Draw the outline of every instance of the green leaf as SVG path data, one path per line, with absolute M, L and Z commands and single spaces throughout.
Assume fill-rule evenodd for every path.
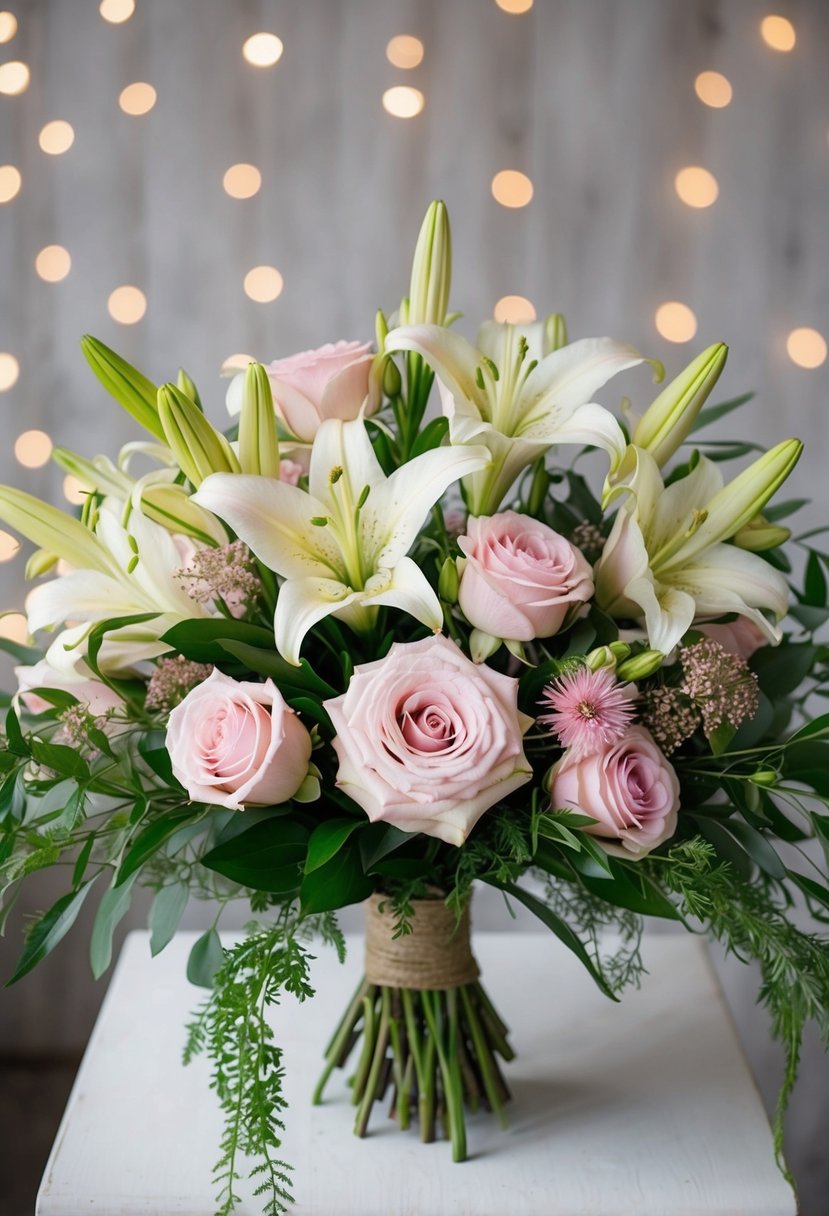
M 216 846 L 201 859 L 204 866 L 244 886 L 257 890 L 284 895 L 298 891 L 308 848 L 308 831 L 304 826 L 289 818 L 280 816 L 261 821 L 229 841 Z
M 41 650 L 18 643 L 8 638 L 0 637 L 0 651 L 8 654 L 15 660 L 18 665 L 33 666 L 43 657 Z
M 112 959 L 112 940 L 115 929 L 129 909 L 132 898 L 132 888 L 138 875 L 133 875 L 130 879 L 119 886 L 110 887 L 103 895 L 96 914 L 90 941 L 90 962 L 94 978 L 99 979 L 109 967 Z
M 449 429 L 449 423 L 446 417 L 442 416 L 432 420 L 419 433 L 411 449 L 409 459 L 414 459 L 416 456 L 440 446 Z
M 558 916 L 551 908 L 530 892 L 512 883 L 500 883 L 496 881 L 487 880 L 519 901 L 551 930 L 559 940 L 573 952 L 586 968 L 602 992 L 614 1001 L 618 999 L 608 985 L 596 964 L 590 956 L 581 940 L 565 921 Z
M 340 849 L 356 829 L 364 825 L 364 821 L 353 819 L 334 819 L 322 822 L 313 830 L 308 843 L 308 851 L 304 869 L 305 874 L 309 874 L 330 860 Z
M 291 689 L 312 694 L 320 698 L 328 698 L 336 696 L 336 690 L 315 674 L 306 659 L 302 659 L 297 667 L 288 663 L 274 650 L 264 651 L 244 643 L 230 640 L 222 640 L 220 644 L 224 650 L 244 663 L 246 667 L 260 675 L 273 678 L 281 690 Z
M 11 986 L 17 982 L 45 958 L 59 943 L 73 925 L 96 878 L 92 878 L 77 889 L 60 898 L 33 928 L 28 937 L 16 969 L 6 986 Z
M 580 881 L 589 892 L 611 904 L 644 915 L 670 920 L 682 920 L 681 916 L 676 907 L 652 879 L 640 872 L 635 871 L 616 858 L 610 858 L 611 878 L 580 875 Z
M 723 721 L 722 723 L 708 733 L 707 736 L 713 755 L 718 756 L 726 752 L 736 733 L 736 729 L 727 721 Z
M 823 884 L 796 871 L 788 870 L 788 877 L 808 896 L 829 908 L 829 889 Z
M 187 885 L 181 882 L 175 882 L 161 888 L 157 893 L 150 908 L 148 919 L 148 926 L 151 932 L 150 945 L 151 953 L 153 957 L 160 953 L 171 941 L 179 924 L 189 898 L 189 891 Z
M 71 778 L 77 781 L 88 781 L 90 776 L 89 766 L 76 749 L 65 745 L 44 742 L 34 737 L 31 741 L 31 753 L 34 759 L 38 764 L 53 770 L 62 776 Z
M 805 568 L 803 602 L 807 605 L 815 607 L 825 607 L 827 598 L 827 584 L 820 557 L 816 551 L 810 549 Z
M 101 621 L 92 628 L 87 638 L 86 661 L 96 676 L 113 689 L 119 692 L 119 684 L 101 672 L 98 663 L 98 656 L 104 640 L 107 633 L 136 624 L 141 624 L 157 618 L 159 613 L 151 613 L 132 614 Z
M 94 845 L 96 837 L 96 832 L 92 831 L 87 837 L 76 860 L 73 872 L 73 877 L 72 882 L 73 888 L 79 886 L 83 879 Z
M 753 872 L 752 860 L 745 849 L 720 821 L 696 815 L 693 817 L 700 834 L 712 843 L 719 857 L 730 864 L 740 879 L 750 880 Z
M 735 818 L 731 818 L 725 823 L 726 827 L 746 851 L 758 867 L 772 877 L 780 879 L 785 877 L 786 869 L 775 850 L 763 834 L 751 825 Z
M 790 745 L 800 740 L 822 736 L 829 738 L 829 712 L 817 717 L 794 732 L 788 739 L 787 744 Z
M 789 516 L 799 511 L 804 507 L 809 505 L 810 500 L 804 498 L 787 500 L 775 504 L 767 506 L 763 509 L 763 514 L 768 522 L 776 522 Z
M 304 916 L 338 909 L 364 900 L 372 894 L 374 887 L 373 881 L 365 876 L 361 861 L 359 848 L 351 841 L 326 863 L 304 877 L 300 891 L 301 906 Z
M 755 394 L 751 391 L 724 402 L 706 407 L 699 412 L 691 431 L 697 431 L 719 420 L 753 399 Z
M 139 740 L 138 749 L 143 759 L 155 774 L 167 785 L 174 789 L 183 788 L 173 774 L 170 756 L 164 744 L 165 732 L 151 732 Z
M 275 654 L 274 634 L 271 630 L 242 621 L 219 617 L 193 619 L 181 621 L 165 632 L 161 639 L 189 660 L 205 663 L 221 663 L 225 657 L 222 642 L 229 641 L 244 643 L 256 650 Z
M 9 751 L 16 755 L 27 757 L 31 754 L 29 745 L 22 734 L 18 717 L 15 711 L 12 707 L 7 713 L 5 721 L 6 744 Z
M 189 806 L 186 810 L 168 813 L 150 823 L 135 836 L 125 854 L 117 874 L 115 885 L 121 885 L 159 851 L 184 823 L 204 814 L 203 809 Z
M 391 853 L 411 842 L 416 838 L 416 833 L 404 832 L 393 824 L 377 823 L 368 825 L 362 832 L 359 839 L 362 866 L 365 873 L 370 873 L 375 865 Z
M 217 972 L 224 962 L 224 953 L 219 936 L 215 929 L 211 928 L 198 938 L 191 949 L 187 965 L 186 973 L 188 981 L 192 984 L 201 987 L 211 988 Z
M 789 643 L 784 641 L 777 647 L 762 647 L 751 658 L 749 665 L 757 675 L 761 688 L 773 702 L 796 690 L 801 684 L 811 669 L 817 653 L 817 648 L 809 643 Z

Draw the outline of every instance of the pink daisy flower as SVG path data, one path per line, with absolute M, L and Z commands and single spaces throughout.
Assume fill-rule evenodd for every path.
M 633 701 L 638 694 L 633 684 L 619 685 L 613 672 L 606 668 L 594 672 L 583 666 L 574 673 L 561 676 L 545 689 L 540 702 L 551 709 L 539 715 L 538 722 L 550 728 L 556 734 L 563 748 L 571 748 L 582 755 L 599 750 L 621 739 L 627 731 L 635 712 Z

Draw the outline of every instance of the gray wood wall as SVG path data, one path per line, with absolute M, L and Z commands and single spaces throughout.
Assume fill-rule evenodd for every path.
M 21 28 L 0 59 L 22 58 L 32 66 L 32 85 L 19 97 L 0 97 L 0 161 L 20 167 L 24 188 L 0 213 L 0 347 L 20 359 L 20 382 L 0 398 L 0 478 L 59 501 L 61 477 L 54 468 L 28 473 L 15 464 L 11 448 L 18 432 L 37 426 L 86 455 L 113 450 L 135 432 L 92 379 L 77 348 L 79 334 L 93 331 L 159 380 L 185 363 L 218 420 L 223 398 L 217 364 L 235 350 L 269 358 L 340 337 L 371 337 L 375 307 L 394 308 L 406 286 L 408 257 L 420 218 L 430 197 L 446 198 L 454 221 L 456 264 L 454 306 L 465 311 L 468 334 L 504 293 L 525 294 L 541 312 L 563 308 L 574 335 L 607 333 L 632 340 L 676 371 L 694 351 L 719 338 L 733 346 L 724 393 L 758 389 L 756 406 L 733 421 L 729 431 L 769 442 L 796 432 L 808 441 L 794 490 L 817 495 L 809 521 L 821 521 L 826 511 L 827 371 L 795 368 L 784 351 L 788 330 L 808 324 L 829 336 L 829 144 L 829 7 L 824 0 L 782 0 L 768 7 L 791 17 L 799 37 L 793 54 L 777 54 L 763 44 L 757 27 L 768 6 L 751 0 L 541 0 L 524 17 L 507 16 L 488 0 L 138 0 L 135 16 L 121 26 L 101 21 L 96 0 L 8 0 Z M 85 934 L 81 926 L 42 970 L 0 1000 L 0 1052 L 73 1050 L 84 1041 L 100 994 L 85 974 Z M 812 1041 L 791 1116 L 792 1156 L 814 1214 L 829 1177 L 817 1161 L 825 1120 L 827 1071 Z M 722 970 L 735 1016 L 767 1097 L 773 1092 L 780 1064 L 754 1003 L 755 977 L 732 965 Z M 668 298 L 686 301 L 699 316 L 699 334 L 688 347 L 671 346 L 654 331 L 654 309 Z M 719 179 L 720 199 L 706 211 L 687 208 L 673 192 L 674 173 L 688 163 L 705 165 Z M 536 195 L 524 210 L 504 210 L 490 197 L 490 178 L 503 167 L 529 173 Z M 148 314 L 137 326 L 119 327 L 106 313 L 108 293 L 127 282 L 147 293 Z M 286 51 L 276 68 L 256 71 L 240 58 L 243 39 L 260 28 L 280 34 Z M 273 304 L 254 304 L 241 290 L 244 272 L 262 262 L 280 268 L 285 290 Z M 734 85 L 733 103 L 721 111 L 702 106 L 693 93 L 693 77 L 706 67 L 724 72 Z M 422 88 L 426 109 L 411 122 L 392 118 L 381 109 L 381 92 L 395 82 Z M 242 160 L 259 166 L 264 186 L 252 200 L 233 201 L 221 189 L 225 168 Z M 409 74 L 390 67 L 383 52 L 390 36 L 414 33 L 426 44 L 423 65 Z M 68 279 L 50 286 L 33 273 L 36 252 L 52 242 L 67 246 L 74 262 Z M 125 116 L 116 103 L 122 87 L 142 79 L 156 86 L 159 103 L 142 119 Z M 49 158 L 38 148 L 37 133 L 53 117 L 71 121 L 77 138 L 67 154 Z M 0 567 L 1 606 L 23 605 L 22 560 Z M 51 876 L 27 896 L 29 912 L 57 895 Z M 18 946 L 19 918 L 0 947 L 4 975 Z M 625 391 L 647 401 L 647 377 L 630 377 Z

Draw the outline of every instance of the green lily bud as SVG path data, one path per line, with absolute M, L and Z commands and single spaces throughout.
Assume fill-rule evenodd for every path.
M 389 329 L 385 315 L 382 310 L 378 309 L 375 318 L 375 339 L 377 350 L 381 353 L 384 348 L 385 342 Z
M 616 672 L 618 679 L 625 682 L 644 679 L 653 674 L 659 669 L 664 661 L 665 656 L 663 652 L 656 650 L 647 650 L 627 659 L 618 665 Z
M 101 456 L 89 460 L 65 448 L 57 447 L 52 450 L 51 457 L 60 468 L 103 495 L 110 495 L 123 499 L 128 497 L 133 485 L 132 479 L 118 469 L 108 458 Z
M 239 462 L 242 472 L 274 478 L 278 478 L 280 469 L 280 453 L 272 389 L 266 369 L 262 364 L 254 362 L 249 364 L 245 373 L 242 404 L 239 422 Z
M 166 440 L 183 472 L 196 488 L 213 472 L 241 472 L 240 465 L 226 438 L 214 429 L 202 412 L 175 385 L 167 384 L 158 389 L 158 414 Z
M 602 668 L 615 668 L 619 662 L 624 661 L 630 655 L 631 647 L 624 642 L 614 642 L 594 649 L 585 656 L 586 665 L 592 671 L 596 671 Z
M 446 319 L 451 281 L 451 233 L 446 205 L 440 200 L 431 202 L 422 224 L 415 249 L 412 268 L 407 324 L 432 324 L 443 325 Z
M 791 536 L 791 530 L 785 527 L 769 523 L 762 514 L 758 514 L 733 536 L 734 543 L 739 547 L 752 552 L 762 552 L 779 546 L 789 540 Z
M 649 451 L 660 468 L 670 459 L 690 432 L 702 407 L 718 380 L 727 359 L 728 347 L 723 343 L 716 343 L 705 350 L 678 376 L 666 386 L 645 412 L 633 431 L 632 443 Z
M 161 440 L 165 439 L 164 431 L 158 416 L 157 399 L 157 388 L 151 381 L 102 342 L 88 334 L 81 339 L 81 348 L 91 368 L 105 389 L 147 430 Z
M 549 314 L 544 323 L 544 333 L 543 350 L 545 355 L 560 349 L 568 344 L 568 332 L 566 322 L 563 314 Z
M 37 578 L 52 571 L 58 562 L 58 556 L 43 549 L 37 549 L 28 559 L 25 568 L 25 577 L 27 581 Z
M 112 560 L 93 532 L 73 516 L 20 490 L 0 485 L 0 519 L 37 546 L 64 558 L 70 565 L 77 568 L 111 572 Z
M 387 397 L 392 398 L 398 397 L 401 391 L 402 384 L 400 372 L 393 360 L 394 359 L 388 358 L 385 363 L 383 374 L 383 391 Z
M 227 533 L 214 515 L 195 504 L 184 486 L 161 483 L 144 485 L 141 495 L 142 510 L 147 517 L 171 531 L 193 537 L 208 545 L 227 543 Z
M 749 779 L 755 785 L 768 788 L 773 787 L 777 784 L 778 778 L 778 774 L 774 770 L 768 769 L 760 769 L 751 775 Z
M 537 516 L 541 510 L 547 497 L 551 483 L 551 479 L 545 467 L 543 457 L 536 463 L 527 500 L 528 513 L 533 516 Z
M 203 410 L 203 407 L 198 390 L 195 384 L 188 374 L 183 368 L 179 368 L 177 376 L 177 386 L 181 392 L 197 405 L 199 409 Z
M 477 629 L 473 629 L 470 635 L 470 653 L 474 663 L 482 663 L 498 650 L 502 643 L 502 639 L 495 637 Z
M 459 584 L 459 574 L 456 562 L 453 558 L 446 558 L 441 568 L 438 584 L 438 593 L 441 600 L 450 604 L 456 603 L 458 598 Z

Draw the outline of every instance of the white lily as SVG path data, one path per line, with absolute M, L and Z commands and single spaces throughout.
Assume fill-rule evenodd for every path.
M 438 633 L 443 622 L 439 600 L 418 565 L 406 556 L 428 512 L 453 481 L 484 468 L 490 456 L 484 448 L 438 448 L 421 454 L 386 477 L 381 469 L 362 419 L 346 422 L 331 418 L 320 426 L 312 447 L 308 492 L 275 479 L 251 475 L 215 474 L 205 479 L 195 496 L 196 503 L 222 518 L 266 566 L 285 579 L 277 599 L 274 630 L 278 650 L 290 662 L 298 665 L 301 643 L 309 628 L 331 614 L 360 629 L 372 624 L 374 609 L 384 605 L 401 608 Z
M 449 420 L 452 445 L 483 444 L 493 456 L 490 466 L 465 481 L 469 509 L 475 516 L 495 513 L 518 474 L 556 443 L 571 443 L 597 446 L 610 454 L 612 471 L 621 461 L 626 445 L 620 425 L 610 412 L 590 399 L 615 374 L 644 361 L 636 349 L 607 338 L 583 339 L 553 350 L 549 325 L 519 326 L 489 322 L 480 331 L 477 348 L 456 333 L 437 325 L 406 325 L 388 333 L 385 352 L 411 351 L 420 354 L 437 375 L 443 411 Z
M 733 613 L 751 618 L 773 644 L 780 640 L 779 630 L 763 614 L 770 611 L 778 622 L 788 610 L 788 586 L 783 576 L 760 557 L 725 542 L 736 534 L 761 508 L 791 472 L 803 447 L 797 440 L 785 441 L 758 459 L 726 486 L 717 465 L 703 456 L 691 473 L 666 487 L 651 453 L 631 445 L 614 493 L 630 494 L 619 511 L 594 573 L 597 604 L 615 618 L 644 619 L 650 647 L 668 654 L 695 621 Z

